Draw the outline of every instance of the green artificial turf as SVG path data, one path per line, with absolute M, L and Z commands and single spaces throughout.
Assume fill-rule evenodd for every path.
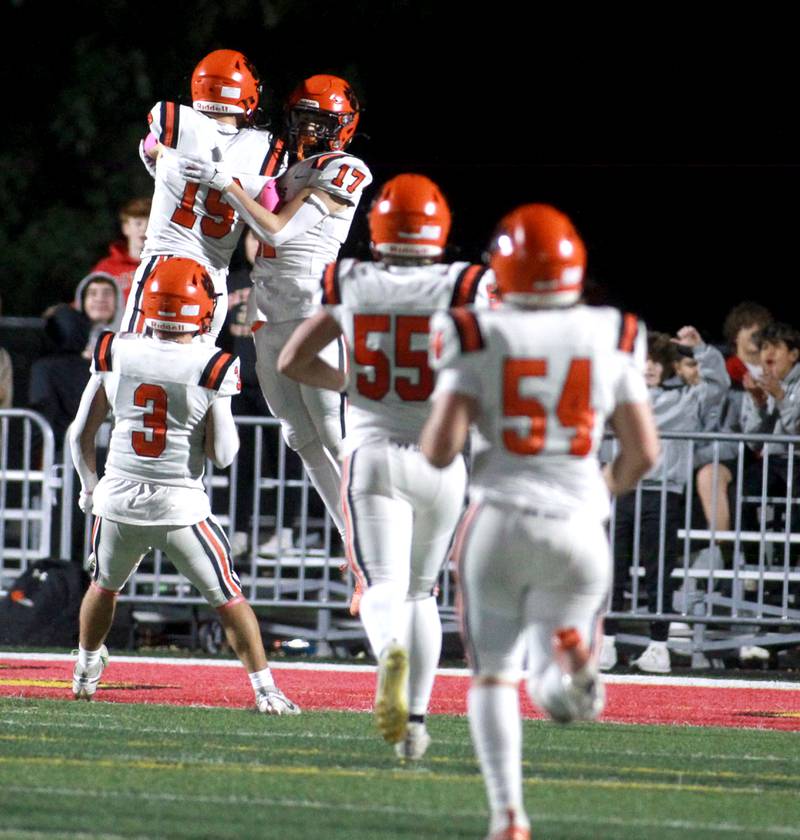
M 434 715 L 428 723 L 434 742 L 423 762 L 401 765 L 375 732 L 369 715 L 337 712 L 305 712 L 297 718 L 266 718 L 245 710 L 0 699 L 0 837 L 185 838 L 272 838 L 299 840 L 483 838 L 487 825 L 486 795 L 473 753 L 466 718 Z M 800 837 L 800 753 L 797 732 L 589 724 L 562 727 L 539 721 L 524 722 L 525 798 L 536 838 L 627 838 L 704 840 L 714 838 Z

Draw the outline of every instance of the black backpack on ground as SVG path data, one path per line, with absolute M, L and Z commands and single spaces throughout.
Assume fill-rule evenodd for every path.
M 79 563 L 47 559 L 34 562 L 13 583 L 0 603 L 0 644 L 23 646 L 73 647 L 77 644 L 79 611 L 81 602 L 89 582 L 88 576 Z

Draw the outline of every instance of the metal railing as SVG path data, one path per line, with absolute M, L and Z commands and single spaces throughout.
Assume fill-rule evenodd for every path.
M 54 470 L 55 449 L 53 432 L 46 419 L 38 413 L 22 409 L 0 409 L 0 590 L 4 591 L 9 583 L 28 568 L 31 562 L 51 556 L 51 536 L 52 510 L 60 482 Z
M 800 500 L 794 478 L 798 437 L 699 433 L 663 433 L 662 444 L 667 457 L 672 446 L 680 448 L 681 515 L 676 556 L 666 556 L 666 497 L 676 486 L 657 472 L 639 484 L 635 496 L 636 511 L 631 555 L 625 558 L 625 605 L 608 616 L 625 622 L 620 642 L 646 643 L 641 624 L 657 619 L 688 625 L 691 635 L 670 640 L 672 649 L 692 655 L 695 662 L 744 644 L 789 645 L 800 643 Z M 235 417 L 243 445 L 229 469 L 217 471 L 209 461 L 205 481 L 215 515 L 235 545 L 242 543 L 234 561 L 246 595 L 254 607 L 290 609 L 294 624 L 271 626 L 326 641 L 364 637 L 360 625 L 347 613 L 353 582 L 345 563 L 340 539 L 296 455 L 285 445 L 275 418 Z M 0 587 L 26 568 L 31 560 L 51 556 L 51 525 L 56 511 L 59 524 L 58 557 L 81 561 L 89 554 L 91 517 L 76 517 L 77 480 L 66 445 L 61 465 L 53 465 L 53 434 L 45 420 L 31 411 L 0 411 Z M 119 597 L 140 605 L 201 605 L 205 602 L 162 554 L 154 551 L 144 557 Z M 711 443 L 712 510 L 723 490 L 720 448 L 727 443 L 737 452 L 725 465 L 731 476 L 730 529 L 700 517 L 695 487 L 695 451 L 699 446 Z M 658 586 L 654 596 L 646 600 L 640 511 L 643 494 L 658 494 Z M 440 577 L 439 600 L 446 630 L 455 632 L 455 572 L 448 565 Z M 41 435 L 41 462 L 33 463 L 33 426 Z M 787 480 L 776 489 L 772 471 L 779 462 Z M 98 462 L 103 463 L 108 429 L 98 437 Z M 609 531 L 613 548 L 616 510 L 613 503 Z M 246 495 L 246 528 L 242 528 L 241 494 Z M 609 438 L 603 456 L 612 458 L 615 442 Z M 747 457 L 751 447 L 761 447 L 761 457 Z M 19 441 L 12 450 L 9 435 Z

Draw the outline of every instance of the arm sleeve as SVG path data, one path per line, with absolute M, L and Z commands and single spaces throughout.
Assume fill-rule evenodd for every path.
M 221 469 L 231 464 L 239 449 L 239 437 L 233 418 L 231 410 L 231 397 L 222 397 L 213 401 L 209 409 L 213 419 L 213 449 L 214 455 L 212 459 L 215 465 Z
M 316 226 L 329 212 L 324 203 L 318 198 L 312 195 L 307 197 L 293 215 L 278 232 L 271 232 L 264 227 L 232 192 L 228 191 L 225 195 L 225 200 L 234 207 L 248 226 L 252 229 L 258 239 L 274 247 L 278 247 Z
M 80 479 L 82 491 L 91 493 L 94 489 L 98 482 L 97 474 L 89 468 L 84 459 L 80 444 L 80 438 L 86 425 L 92 403 L 97 392 L 103 385 L 103 381 L 100 375 L 93 373 L 82 395 L 78 410 L 75 418 L 70 426 L 68 435 L 72 460 Z

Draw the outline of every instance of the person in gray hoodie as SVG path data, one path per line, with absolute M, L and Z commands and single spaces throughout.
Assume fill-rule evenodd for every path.
M 705 343 L 695 327 L 685 326 L 674 337 L 658 332 L 648 332 L 648 355 L 645 374 L 650 399 L 659 432 L 699 432 L 710 407 L 721 402 L 730 383 L 723 356 L 716 348 Z M 682 523 L 685 485 L 692 475 L 691 452 L 689 441 L 664 440 L 660 462 L 643 478 L 639 517 L 639 566 L 644 569 L 643 585 L 651 612 L 672 610 L 672 597 L 676 583 L 671 577 L 678 553 L 678 529 Z M 614 522 L 614 580 L 610 611 L 624 611 L 625 590 L 631 585 L 629 569 L 634 564 L 634 537 L 636 521 L 636 492 L 617 497 Z M 632 663 L 641 670 L 656 673 L 667 673 L 672 669 L 667 645 L 669 621 L 650 621 L 650 642 L 645 651 Z M 699 366 L 699 381 L 693 386 L 679 379 L 667 388 L 667 381 L 674 375 L 675 363 L 681 359 L 677 344 L 691 351 Z M 600 661 L 602 671 L 613 667 L 617 658 L 615 638 L 619 621 L 611 619 L 605 621 L 605 633 Z M 659 605 L 659 560 L 662 489 L 665 500 L 665 520 L 663 550 L 663 586 Z
M 800 429 L 800 331 L 787 323 L 773 322 L 762 329 L 756 336 L 760 356 L 762 372 L 760 376 L 744 374 L 743 383 L 746 393 L 742 407 L 742 424 L 744 433 L 784 435 L 799 435 Z M 745 472 L 743 495 L 786 496 L 790 475 L 789 444 L 769 442 L 767 453 L 763 444 L 751 444 L 758 455 L 757 462 Z M 800 472 L 800 451 L 795 448 L 791 469 L 793 495 L 797 495 Z M 755 511 L 743 508 L 743 528 L 758 530 L 759 525 Z M 763 480 L 763 459 L 768 457 L 767 481 Z M 792 530 L 796 530 L 798 514 L 795 510 L 793 517 Z

